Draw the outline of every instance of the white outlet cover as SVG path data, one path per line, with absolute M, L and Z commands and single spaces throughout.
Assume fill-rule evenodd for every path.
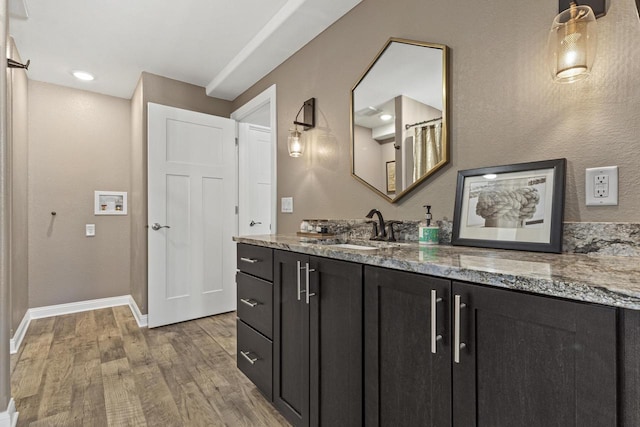
M 282 198 L 281 199 L 281 212 L 284 213 L 293 213 L 293 198 L 291 197 L 284 197 Z
M 86 237 L 93 237 L 95 236 L 96 230 L 95 224 L 86 224 L 85 229 L 85 233 Z
M 586 168 L 585 184 L 586 206 L 597 206 L 618 205 L 618 166 L 605 166 L 607 167 Z M 603 175 L 608 176 L 608 197 L 596 197 L 595 193 L 596 187 L 596 176 Z

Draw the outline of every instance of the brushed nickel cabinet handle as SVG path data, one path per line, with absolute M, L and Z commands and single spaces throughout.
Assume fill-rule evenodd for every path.
M 441 302 L 443 298 L 437 298 L 437 290 L 431 290 L 431 352 L 436 355 L 437 351 L 437 342 L 443 339 L 442 335 L 437 335 L 437 303 Z
M 310 293 L 310 273 L 317 271 L 314 269 L 310 269 L 309 264 L 310 263 L 306 263 L 305 269 L 306 271 L 306 292 L 305 290 L 306 296 L 306 304 L 310 304 L 310 298 L 311 296 L 315 296 L 315 293 Z
M 250 258 L 241 257 L 240 259 L 241 261 L 253 264 L 259 262 L 259 260 Z
M 301 299 L 301 275 L 300 277 L 302 267 L 301 266 L 301 261 L 298 260 L 297 263 L 297 300 L 300 301 Z
M 257 358 L 252 358 L 248 355 L 252 353 L 250 351 L 244 352 L 246 351 L 240 351 L 241 355 L 251 364 L 254 365 L 257 360 L 260 360 L 256 357 Z
M 258 304 L 259 306 L 258 302 L 252 301 L 254 300 L 246 299 L 241 298 L 240 301 L 246 305 L 247 305 L 253 308 L 254 306 L 255 308 Z
M 461 315 L 459 311 L 467 305 L 461 302 L 461 295 L 455 295 L 454 300 L 454 362 L 460 364 L 460 349 L 466 348 L 466 344 L 460 342 L 460 321 Z

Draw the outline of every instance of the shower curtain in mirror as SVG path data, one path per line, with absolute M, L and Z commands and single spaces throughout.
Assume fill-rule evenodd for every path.
M 442 121 L 432 125 L 415 128 L 414 159 L 413 182 L 419 179 L 441 161 L 442 157 L 441 138 L 441 129 Z

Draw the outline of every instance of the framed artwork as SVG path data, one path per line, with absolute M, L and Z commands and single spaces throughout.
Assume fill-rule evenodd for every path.
M 396 161 L 387 161 L 386 164 L 386 183 L 387 193 L 396 193 Z
M 562 238 L 565 180 L 566 158 L 544 161 L 458 171 L 452 240 L 452 245 L 458 245 L 557 253 L 562 252 Z
M 94 215 L 127 215 L 127 192 L 103 191 L 94 191 Z

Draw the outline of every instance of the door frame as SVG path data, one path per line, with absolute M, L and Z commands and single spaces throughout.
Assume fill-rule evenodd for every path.
M 271 213 L 271 234 L 277 234 L 277 215 L 278 211 L 277 194 L 277 154 L 278 150 L 277 137 L 277 122 L 276 85 L 274 84 L 252 99 L 231 113 L 230 118 L 236 121 L 236 129 L 239 122 L 266 105 L 269 105 L 269 109 L 272 149 L 272 167 L 271 171 L 272 177 L 272 183 L 271 196 L 272 200 Z M 238 209 L 244 209 L 240 204 L 240 198 L 238 193 Z M 242 160 L 238 155 L 238 166 L 237 170 L 239 170 L 239 164 Z M 238 188 L 240 179 L 238 175 Z

